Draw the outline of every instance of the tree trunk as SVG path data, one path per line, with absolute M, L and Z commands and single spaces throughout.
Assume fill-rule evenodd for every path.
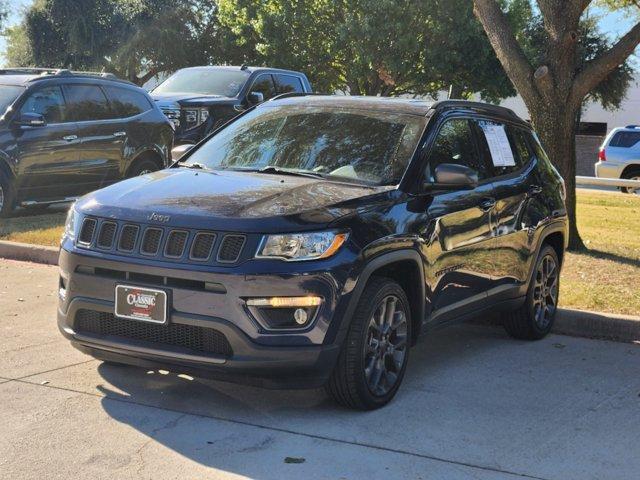
M 585 246 L 579 234 L 576 222 L 576 193 L 575 189 L 576 163 L 575 137 L 577 116 L 578 112 L 560 101 L 555 101 L 548 103 L 541 103 L 529 108 L 532 122 L 549 157 L 564 179 L 566 187 L 566 206 L 570 224 L 569 233 L 569 250 L 583 250 Z

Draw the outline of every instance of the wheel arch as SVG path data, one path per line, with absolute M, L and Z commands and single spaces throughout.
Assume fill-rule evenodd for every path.
M 153 149 L 147 149 L 136 153 L 128 163 L 125 173 L 125 178 L 129 177 L 131 172 L 135 166 L 141 162 L 146 160 L 150 160 L 154 162 L 158 167 L 159 170 L 165 167 L 164 159 L 161 153 Z
M 15 173 L 13 169 L 11 167 L 8 158 L 4 152 L 0 151 L 0 170 L 10 178 L 15 178 Z
M 551 246 L 555 251 L 561 266 L 562 266 L 564 261 L 565 245 L 565 240 L 563 232 L 557 231 L 549 233 L 543 237 L 541 244 Z
M 412 328 L 412 343 L 414 343 L 419 335 L 425 311 L 425 289 L 424 270 L 421 256 L 416 250 L 406 249 L 387 253 L 370 260 L 363 269 L 358 278 L 345 313 L 338 338 L 342 340 L 346 334 L 352 317 L 365 287 L 372 277 L 377 276 L 389 278 L 397 282 L 403 289 L 408 298 L 411 310 Z
M 625 175 L 629 174 L 632 172 L 636 172 L 640 174 L 640 164 L 638 163 L 633 163 L 635 164 L 630 164 L 625 167 L 621 173 L 621 178 L 625 178 Z

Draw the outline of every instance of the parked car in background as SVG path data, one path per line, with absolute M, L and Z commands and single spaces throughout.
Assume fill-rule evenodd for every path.
M 176 128 L 175 145 L 197 143 L 209 133 L 248 108 L 280 94 L 292 92 L 311 92 L 311 87 L 307 78 L 303 73 L 272 68 L 240 66 L 201 66 L 180 69 L 151 91 L 151 95 Z
M 53 203 L 67 201 L 120 180 L 165 168 L 169 164 L 173 135 L 173 126 L 144 90 L 128 82 L 120 80 L 109 74 L 42 69 L 0 69 L 0 195 L 0 216 L 9 216 L 16 206 L 45 207 Z
M 635 180 L 640 181 L 640 125 L 628 125 L 630 126 L 616 128 L 611 131 L 604 140 L 599 152 L 598 161 L 595 165 L 595 171 L 596 177 L 605 178 Z M 640 188 L 622 187 L 622 192 L 640 194 Z
M 564 182 L 548 159 L 531 127 L 508 109 L 473 102 L 449 101 L 433 104 L 417 100 L 368 97 L 293 95 L 264 103 L 241 115 L 186 154 L 185 160 L 151 177 L 130 179 L 81 198 L 70 210 L 61 247 L 58 322 L 61 332 L 80 350 L 106 361 L 170 370 L 271 387 L 325 387 L 336 401 L 356 409 L 383 407 L 396 394 L 405 372 L 411 345 L 432 329 L 489 311 L 501 311 L 506 330 L 517 339 L 542 339 L 554 325 L 567 231 Z

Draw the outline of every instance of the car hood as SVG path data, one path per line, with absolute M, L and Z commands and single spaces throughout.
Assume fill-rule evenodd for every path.
M 218 95 L 201 95 L 190 93 L 165 93 L 163 94 L 151 94 L 152 97 L 156 102 L 160 108 L 165 107 L 174 108 L 179 106 L 186 107 L 190 106 L 194 107 L 203 106 L 208 106 L 212 105 L 234 103 L 237 99 L 230 97 L 226 97 Z
M 369 187 L 296 176 L 224 171 L 213 172 L 183 168 L 173 168 L 126 180 L 83 197 L 77 203 L 76 208 L 80 213 L 121 220 L 145 223 L 155 223 L 158 218 L 165 220 L 168 225 L 186 228 L 207 228 L 230 231 L 256 232 L 267 233 L 289 231 L 301 231 L 326 226 L 341 217 L 369 207 L 376 203 L 389 201 L 393 187 Z

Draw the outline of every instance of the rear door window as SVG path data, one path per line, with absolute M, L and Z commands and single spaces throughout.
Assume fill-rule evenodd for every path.
M 262 93 L 265 101 L 271 98 L 276 95 L 275 85 L 271 74 L 262 74 L 257 77 L 254 81 L 253 85 L 249 90 L 249 92 L 255 92 Z
M 609 146 L 614 147 L 627 148 L 631 148 L 637 146 L 640 141 L 640 132 L 621 131 L 615 134 L 611 140 Z
M 152 105 L 143 93 L 129 89 L 115 86 L 105 86 L 104 89 L 108 96 L 111 104 L 111 109 L 115 117 L 121 118 L 125 118 L 141 114 L 151 109 Z
M 479 146 L 483 155 L 492 166 L 495 176 L 509 175 L 518 171 L 528 164 L 534 155 L 527 139 L 527 132 L 523 129 L 493 121 L 481 120 L 477 122 L 479 132 Z
M 463 165 L 471 168 L 477 171 L 480 181 L 490 177 L 491 173 L 482 157 L 478 153 L 473 133 L 471 121 L 467 119 L 452 119 L 443 124 L 439 131 L 429 154 L 426 173 L 426 179 L 431 182 L 435 181 L 434 174 L 436 168 L 440 165 L 445 163 Z
M 304 88 L 302 82 L 300 78 L 292 75 L 280 74 L 276 74 L 275 77 L 277 93 L 280 94 L 292 92 L 304 92 Z
M 20 113 L 36 113 L 42 115 L 48 124 L 63 123 L 66 119 L 66 105 L 60 87 L 56 86 L 48 86 L 40 89 L 30 94 L 20 109 Z
M 64 87 L 65 96 L 67 101 L 69 117 L 74 121 L 90 121 L 114 118 L 105 94 L 99 86 L 93 85 L 71 84 Z

